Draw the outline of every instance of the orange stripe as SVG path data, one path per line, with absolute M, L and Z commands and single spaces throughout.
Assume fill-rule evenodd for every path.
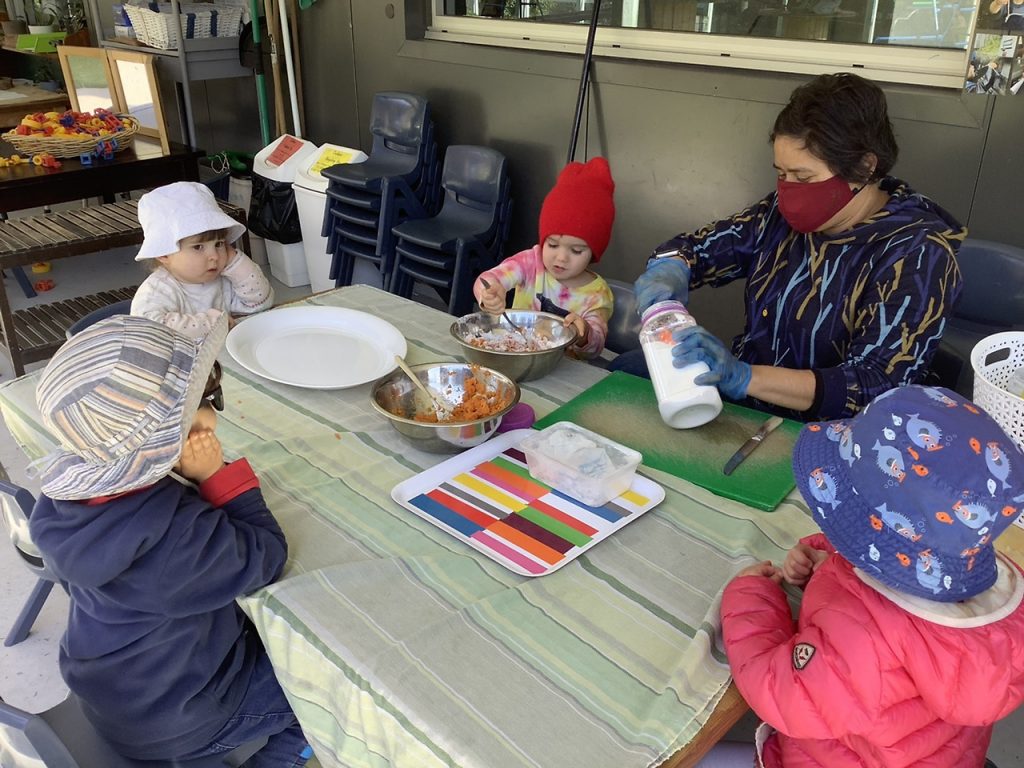
M 597 534 L 598 530 L 550 505 L 538 499 L 532 500 L 529 506 L 562 523 L 588 536 L 593 536 Z
M 438 489 L 435 489 L 425 494 L 430 498 L 475 523 L 485 529 L 495 522 L 495 518 L 488 515 L 476 508 Z
M 522 476 L 492 462 L 488 461 L 480 465 L 476 469 L 486 476 L 490 476 L 498 479 L 512 488 L 524 493 L 526 499 L 532 500 L 548 493 L 548 488 L 540 485 Z
M 488 533 L 499 536 L 546 562 L 553 565 L 565 558 L 563 554 L 545 545 L 502 522 L 498 520 L 488 528 Z

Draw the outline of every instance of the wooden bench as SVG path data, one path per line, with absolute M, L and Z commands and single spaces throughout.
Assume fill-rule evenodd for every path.
M 36 216 L 0 221 L 0 269 L 28 266 L 36 262 L 56 260 L 141 243 L 144 236 L 137 217 L 137 201 L 125 201 Z M 101 306 L 132 297 L 135 287 L 119 289 L 12 312 L 5 284 L 0 291 L 0 328 L 16 375 L 23 375 L 25 364 L 48 359 L 65 340 L 64 331 L 76 320 Z M 247 217 L 241 208 L 221 202 L 221 209 L 244 225 Z M 243 250 L 248 251 L 248 239 L 246 234 L 242 241 Z

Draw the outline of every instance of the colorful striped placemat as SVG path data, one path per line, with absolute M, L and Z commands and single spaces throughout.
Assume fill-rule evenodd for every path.
M 535 480 L 529 473 L 524 455 L 516 446 L 535 431 L 528 429 L 507 432 L 395 485 L 391 497 L 401 505 L 516 573 L 526 576 L 539 576 L 553 572 L 661 502 L 665 495 L 663 487 L 637 473 L 629 490 L 601 507 L 588 506 Z

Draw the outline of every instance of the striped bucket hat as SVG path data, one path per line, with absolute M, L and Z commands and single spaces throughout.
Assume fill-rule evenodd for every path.
M 41 490 L 52 499 L 74 500 L 114 495 L 150 485 L 168 474 L 178 460 L 203 395 L 205 384 L 228 331 L 226 314 L 204 340 L 194 340 L 144 317 L 121 315 L 98 322 L 73 337 L 59 349 L 43 371 L 35 396 L 45 425 L 59 442 L 59 449 L 47 458 L 41 471 Z

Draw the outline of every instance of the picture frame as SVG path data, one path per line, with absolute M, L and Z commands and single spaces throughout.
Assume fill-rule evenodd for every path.
M 117 111 L 131 115 L 138 121 L 140 135 L 158 138 L 164 153 L 169 152 L 169 141 L 156 73 L 154 56 L 148 53 L 115 49 L 105 49 L 116 99 Z

